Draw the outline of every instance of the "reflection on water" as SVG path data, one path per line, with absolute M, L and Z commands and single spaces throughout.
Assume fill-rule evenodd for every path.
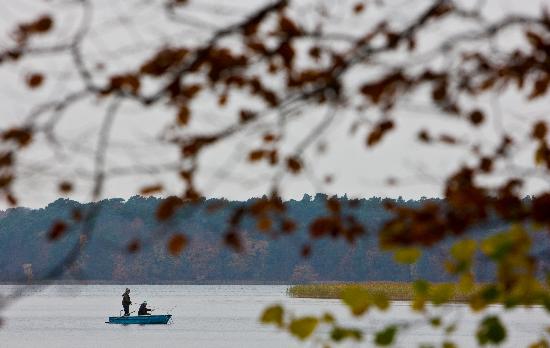
M 171 310 L 173 321 L 171 325 L 147 326 L 125 326 L 104 324 L 108 315 L 118 315 L 121 305 L 121 295 L 126 286 L 100 285 L 64 285 L 45 288 L 37 287 L 31 289 L 32 295 L 21 299 L 2 313 L 5 325 L 0 329 L 0 347 L 151 347 L 198 347 L 203 348 L 226 347 L 302 347 L 300 343 L 286 334 L 260 324 L 257 319 L 263 308 L 272 303 L 282 303 L 296 315 L 317 314 L 330 310 L 340 320 L 361 328 L 369 332 L 373 332 L 391 322 L 399 322 L 410 326 L 405 334 L 401 335 L 396 346 L 403 347 L 417 346 L 421 343 L 439 343 L 445 338 L 440 329 L 435 329 L 420 323 L 418 315 L 410 312 L 407 303 L 394 303 L 389 313 L 372 312 L 358 321 L 350 318 L 348 311 L 335 300 L 290 299 L 285 296 L 286 286 L 256 285 L 131 285 L 132 310 L 136 310 L 140 301 L 147 300 L 150 307 L 155 308 L 155 314 Z M 510 347 L 526 346 L 538 338 L 543 328 L 550 325 L 550 321 L 541 308 L 516 310 L 503 316 L 505 323 L 513 330 L 505 346 Z M 441 315 L 446 324 L 459 320 L 457 331 L 449 338 L 465 347 L 475 346 L 475 327 L 481 315 L 472 316 L 463 305 L 451 305 L 443 308 L 433 309 L 435 314 Z M 1 295 L 13 290 L 14 286 L 0 286 Z M 489 312 L 502 312 L 500 307 L 492 307 Z M 371 346 L 365 343 L 347 346 Z M 373 340 L 371 334 L 366 341 Z

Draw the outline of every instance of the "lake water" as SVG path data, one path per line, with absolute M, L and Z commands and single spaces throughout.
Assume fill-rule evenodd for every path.
M 419 315 L 411 312 L 407 303 L 394 303 L 391 310 L 384 313 L 373 311 L 359 320 L 352 319 L 347 310 L 336 300 L 293 299 L 285 296 L 286 286 L 254 285 L 133 285 L 131 295 L 134 304 L 147 300 L 150 307 L 158 309 L 154 313 L 172 309 L 173 321 L 168 325 L 133 326 L 111 325 L 104 323 L 109 315 L 118 315 L 124 286 L 100 285 L 59 285 L 36 288 L 31 295 L 22 298 L 0 313 L 3 319 L 3 325 L 0 329 L 0 347 L 152 347 L 246 348 L 251 347 L 311 347 L 311 343 L 306 345 L 272 327 L 262 325 L 257 321 L 262 309 L 271 304 L 280 303 L 297 315 L 314 314 L 330 311 L 343 323 L 352 323 L 368 332 L 373 332 L 392 322 L 398 322 L 408 326 L 394 346 L 401 347 L 414 347 L 422 343 L 440 343 L 445 337 L 442 331 L 421 323 Z M 487 312 L 503 313 L 502 319 L 512 329 L 504 347 L 525 347 L 539 338 L 543 328 L 550 326 L 550 319 L 541 308 L 522 309 L 504 313 L 499 306 L 493 306 Z M 445 324 L 460 320 L 457 329 L 449 338 L 465 347 L 476 346 L 475 328 L 482 315 L 471 315 L 463 305 L 451 305 L 432 309 L 433 315 L 441 315 Z M 369 334 L 365 342 L 342 345 L 348 347 L 369 347 L 373 337 Z M 14 290 L 14 286 L 0 286 L 0 294 Z M 321 327 L 320 334 L 326 333 L 327 329 Z

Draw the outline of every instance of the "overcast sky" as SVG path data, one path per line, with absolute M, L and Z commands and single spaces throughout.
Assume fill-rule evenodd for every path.
M 428 90 L 422 90 L 403 100 L 391 114 L 398 128 L 373 149 L 364 146 L 369 123 L 378 121 L 382 114 L 376 107 L 358 111 L 350 107 L 337 110 L 330 127 L 304 155 L 313 169 L 296 176 L 288 175 L 283 180 L 282 193 L 285 198 L 300 198 L 305 193 L 323 192 L 358 197 L 382 196 L 412 198 L 441 196 L 444 177 L 464 163 L 473 163 L 466 146 L 426 146 L 416 140 L 418 130 L 428 127 L 434 134 L 445 132 L 465 139 L 467 144 L 479 144 L 487 151 L 493 148 L 503 130 L 520 140 L 530 132 L 528 120 L 548 119 L 548 97 L 527 105 L 523 94 L 512 88 L 498 94 L 488 94 L 463 103 L 483 109 L 489 119 L 484 126 L 475 129 L 464 122 L 442 114 L 427 101 Z M 91 27 L 85 37 L 83 47 L 85 64 L 97 73 L 96 82 L 111 74 L 135 69 L 158 48 L 168 45 L 193 46 L 208 39 L 215 28 L 233 23 L 265 3 L 261 1 L 239 1 L 191 0 L 180 13 L 185 23 L 176 23 L 167 19 L 162 1 L 128 0 L 93 0 Z M 110 99 L 86 98 L 67 109 L 56 126 L 57 144 L 40 137 L 21 157 L 16 190 L 22 206 L 42 207 L 57 197 L 57 184 L 64 179 L 75 181 L 74 199 L 85 201 L 90 200 L 91 178 L 99 128 Z M 65 53 L 38 56 L 0 65 L 1 128 L 19 125 L 36 106 L 80 89 L 82 85 L 70 56 Z M 158 136 L 174 118 L 175 110 L 161 103 L 146 109 L 134 102 L 124 101 L 114 122 L 107 160 L 107 171 L 116 171 L 129 166 L 159 168 L 176 163 L 179 155 L 177 148 L 159 141 Z M 207 196 L 245 199 L 267 193 L 275 171 L 264 165 L 249 165 L 246 160 L 248 151 L 262 144 L 257 133 L 245 132 L 208 150 L 201 159 L 199 186 Z M 292 1 L 291 14 L 310 29 L 323 22 L 328 31 L 357 35 L 368 30 L 386 16 L 393 28 L 402 28 L 432 2 L 427 0 L 392 0 L 366 1 L 366 10 L 360 16 L 352 13 L 353 1 Z M 56 18 L 53 32 L 30 42 L 37 47 L 69 41 L 82 23 L 82 10 L 75 0 L 6 0 L 0 6 L 0 48 L 13 46 L 11 34 L 16 23 L 33 19 L 39 14 L 50 13 Z M 405 61 L 413 61 L 453 33 L 476 28 L 477 23 L 448 19 L 421 33 L 417 53 L 400 52 L 359 69 L 353 69 L 344 77 L 351 96 L 354 88 L 383 72 L 390 65 Z M 242 107 L 261 109 L 261 103 L 235 92 L 225 107 L 217 106 L 217 95 L 202 95 L 192 103 L 192 124 L 183 132 L 200 134 L 214 131 L 234 121 Z M 173 171 L 163 173 L 116 175 L 109 177 L 102 196 L 128 198 L 145 185 L 162 183 L 167 187 L 165 194 L 180 194 L 182 185 Z M 466 9 L 480 4 L 487 20 L 497 20 L 509 14 L 537 15 L 550 1 L 470 0 L 461 2 Z M 311 106 L 304 106 L 299 117 L 293 117 L 286 123 L 283 149 L 290 151 L 332 110 Z M 517 47 L 526 48 L 521 31 L 510 30 L 503 33 L 492 46 L 504 51 Z M 428 66 L 436 70 L 455 69 L 456 57 L 439 56 L 432 60 L 420 61 L 416 68 Z M 32 91 L 25 87 L 25 77 L 32 72 L 45 73 L 45 85 Z M 515 163 L 527 167 L 531 161 L 532 144 L 524 143 L 515 157 Z M 529 194 L 548 188 L 548 181 L 530 179 L 524 193 Z M 503 169 L 487 181 L 496 184 L 507 174 Z M 477 42 L 469 48 L 490 49 L 489 42 Z M 40 122 L 48 122 L 52 113 L 42 115 Z M 221 44 L 238 50 L 229 39 Z M 354 132 L 349 131 L 359 120 L 362 125 Z M 387 178 L 396 178 L 397 185 L 388 185 Z M 153 90 L 156 85 L 154 81 L 143 87 Z M 329 183 L 323 182 L 326 175 L 334 179 Z M 327 150 L 321 155 L 317 149 L 324 146 Z M 311 64 L 304 58 L 300 64 Z M 325 10 L 329 18 L 320 16 Z

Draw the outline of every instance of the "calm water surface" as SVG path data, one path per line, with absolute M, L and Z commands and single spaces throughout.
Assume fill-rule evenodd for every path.
M 409 327 L 397 342 L 396 347 L 414 347 L 421 343 L 439 343 L 445 338 L 441 331 L 422 324 L 417 314 L 411 313 L 407 303 L 394 303 L 390 311 L 382 313 L 373 311 L 359 321 L 351 319 L 346 309 L 336 300 L 293 299 L 285 296 L 287 286 L 249 285 L 198 286 L 192 285 L 133 285 L 131 295 L 135 305 L 146 299 L 150 307 L 158 309 L 152 313 L 165 312 L 172 308 L 173 321 L 170 325 L 126 326 L 105 324 L 108 315 L 118 315 L 124 286 L 98 285 L 65 285 L 34 289 L 32 295 L 19 300 L 1 313 L 5 323 L 0 330 L 0 347 L 198 347 L 202 348 L 227 347 L 243 348 L 262 347 L 303 347 L 298 341 L 284 333 L 258 323 L 258 317 L 264 307 L 280 302 L 297 315 L 314 314 L 330 311 L 342 322 L 352 323 L 368 332 L 372 332 L 396 321 Z M 517 310 L 503 315 L 504 320 L 513 330 L 504 347 L 523 347 L 540 337 L 541 329 L 550 325 L 550 319 L 541 308 Z M 465 347 L 477 346 L 473 333 L 481 315 L 471 315 L 463 305 L 451 305 L 446 307 L 433 309 L 433 314 L 441 315 L 446 324 L 459 319 L 459 325 L 450 338 Z M 372 335 L 364 343 L 341 345 L 348 347 L 371 347 Z M 0 286 L 0 294 L 14 290 L 14 286 Z M 502 312 L 501 308 L 494 306 L 488 312 Z M 326 329 L 321 328 L 321 334 L 326 333 Z

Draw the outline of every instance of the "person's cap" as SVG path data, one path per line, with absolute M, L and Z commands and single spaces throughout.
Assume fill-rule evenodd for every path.
M 147 304 L 147 301 L 143 301 L 144 304 Z
M 130 291 L 130 289 L 128 288 L 126 288 L 126 291 Z

